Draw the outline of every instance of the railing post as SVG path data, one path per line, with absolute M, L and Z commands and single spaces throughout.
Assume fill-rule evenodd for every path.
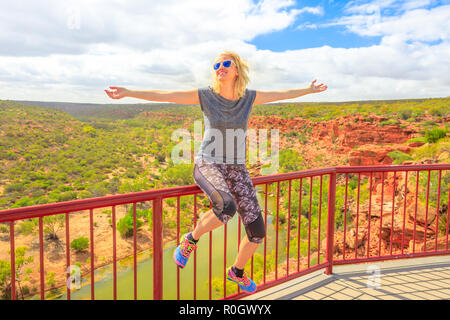
M 335 209 L 336 187 L 336 172 L 334 171 L 330 174 L 329 187 L 328 205 L 327 238 L 327 259 L 328 265 L 325 271 L 325 274 L 332 274 L 334 245 L 334 235 L 335 213 Z
M 163 294 L 163 234 L 162 211 L 162 199 L 163 198 L 159 197 L 153 200 L 153 300 L 162 300 Z

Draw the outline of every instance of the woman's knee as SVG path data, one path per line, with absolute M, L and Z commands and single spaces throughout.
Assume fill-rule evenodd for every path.
M 215 190 L 211 195 L 211 199 L 213 206 L 213 211 L 221 222 L 226 223 L 235 215 L 237 209 L 236 204 L 232 196 L 225 192 L 219 190 Z
M 251 223 L 246 226 L 245 227 L 247 235 L 248 240 L 251 242 L 256 243 L 258 244 L 262 242 L 266 235 L 265 225 L 263 220 L 262 215 L 259 215 L 257 219 Z

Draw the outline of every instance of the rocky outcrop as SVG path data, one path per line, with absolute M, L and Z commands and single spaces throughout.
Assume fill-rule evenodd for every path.
M 387 173 L 383 185 L 380 180 L 373 188 L 371 201 L 367 200 L 358 207 L 355 202 L 351 202 L 347 216 L 351 216 L 351 220 L 347 225 L 347 230 L 336 230 L 334 240 L 334 253 L 337 259 L 342 258 L 345 250 L 345 258 L 352 258 L 366 256 L 374 256 L 415 252 L 444 249 L 450 247 L 450 240 L 444 231 L 439 232 L 439 223 L 443 223 L 439 217 L 447 216 L 447 205 L 442 205 L 439 209 L 431 204 L 422 203 L 415 195 L 427 193 L 426 189 L 413 182 L 409 173 L 407 185 L 404 173 L 397 173 L 395 177 L 393 173 Z M 326 238 L 321 244 L 325 253 Z M 355 254 L 355 246 L 357 251 Z
M 410 153 L 411 149 L 410 147 L 396 144 L 396 145 L 379 146 L 377 145 L 364 145 L 355 150 L 352 150 L 349 154 L 349 166 L 357 166 L 380 165 L 385 165 L 392 164 L 393 160 L 387 154 L 396 150 L 406 153 Z
M 328 166 L 335 166 L 346 165 L 355 166 L 392 164 L 393 160 L 387 155 L 392 151 L 400 151 L 404 153 L 411 153 L 411 148 L 421 143 L 412 143 L 412 145 L 404 145 L 408 140 L 417 136 L 419 129 L 413 124 L 400 120 L 399 124 L 382 125 L 383 121 L 391 120 L 386 117 L 374 116 L 347 115 L 335 119 L 319 122 L 301 118 L 288 119 L 275 116 L 271 117 L 254 116 L 249 119 L 249 128 L 258 129 L 278 129 L 280 133 L 280 149 L 287 148 L 296 149 L 310 167 L 322 166 L 317 160 L 322 158 L 322 162 Z M 289 134 L 293 132 L 307 137 L 307 143 L 294 142 L 299 138 L 294 137 L 289 139 L 285 138 L 285 134 Z M 286 140 L 293 141 L 287 144 Z

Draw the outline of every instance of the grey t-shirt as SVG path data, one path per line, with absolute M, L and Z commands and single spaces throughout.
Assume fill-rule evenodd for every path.
M 252 90 L 246 89 L 244 96 L 237 100 L 229 100 L 215 93 L 210 86 L 198 89 L 199 100 L 204 116 L 205 131 L 202 143 L 195 159 L 196 161 L 202 158 L 211 162 L 217 163 L 246 164 L 246 141 L 248 120 L 256 95 L 256 91 Z

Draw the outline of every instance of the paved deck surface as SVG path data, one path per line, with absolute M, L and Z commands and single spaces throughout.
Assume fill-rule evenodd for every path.
M 333 267 L 333 275 L 325 275 L 323 270 L 298 278 L 269 289 L 258 292 L 246 298 L 250 300 L 320 300 L 324 299 L 345 300 L 361 299 L 366 300 L 372 299 L 391 300 L 450 300 L 450 256 L 440 256 L 436 257 L 419 258 L 384 262 L 375 262 L 368 264 L 337 266 Z

